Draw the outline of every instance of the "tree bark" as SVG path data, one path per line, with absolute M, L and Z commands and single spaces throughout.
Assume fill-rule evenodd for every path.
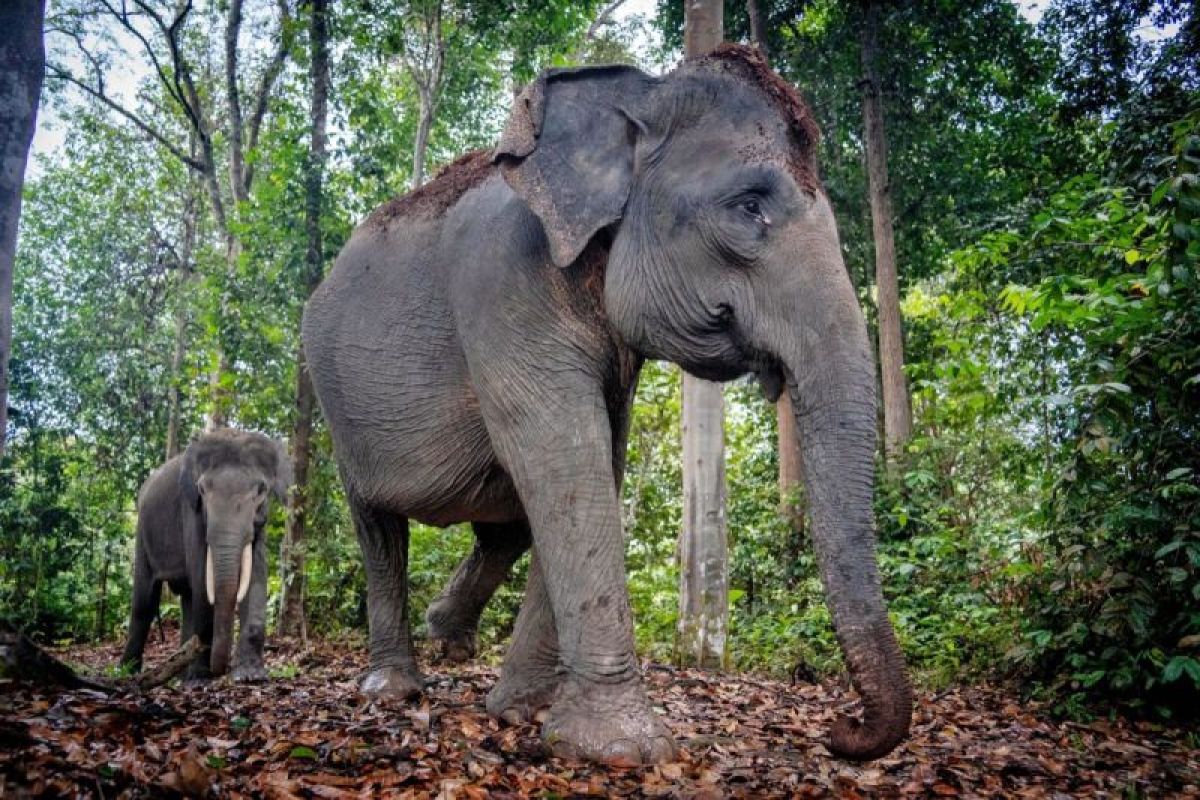
M 0 459 L 4 455 L 7 436 L 7 408 L 11 346 L 13 274 L 24 177 L 30 145 L 34 132 L 45 66 L 45 56 L 42 31 L 44 15 L 44 0 L 4 0 L 0 8 L 0 78 Z
M 415 55 L 407 53 L 404 57 L 405 65 L 418 91 L 419 108 L 413 153 L 412 189 L 420 188 L 424 181 L 424 166 L 429 137 L 435 116 L 444 73 L 445 44 L 442 27 L 442 0 L 435 0 L 430 4 L 425 5 L 422 12 L 424 30 L 421 52 Z
M 191 319 L 189 290 L 196 277 L 195 265 L 193 260 L 201 210 L 199 192 L 196 179 L 189 175 L 183 209 L 183 235 L 178 256 L 176 289 L 179 294 L 175 314 L 175 337 L 171 365 L 171 381 L 168 391 L 168 422 L 165 455 L 168 460 L 181 452 L 181 396 L 180 385 L 183 365 L 187 350 L 187 334 Z M 190 152 L 196 156 L 196 136 L 192 134 Z
M 893 214 L 888 173 L 886 133 L 881 90 L 877 67 L 880 7 L 877 0 L 865 0 L 860 35 L 861 48 L 864 131 L 870 203 L 875 251 L 879 339 L 879 353 L 884 413 L 884 441 L 887 460 L 892 464 L 902 455 L 904 446 L 912 433 L 912 412 L 904 370 L 903 338 L 893 224 Z
M 747 13 L 749 21 L 751 41 L 761 53 L 769 63 L 770 56 L 767 38 L 766 21 L 762 12 L 759 0 L 746 0 Z
M 294 484 L 290 497 L 287 529 L 281 548 L 281 572 L 282 592 L 278 630 L 281 635 L 301 637 L 306 636 L 306 618 L 304 608 L 305 541 L 309 508 L 309 470 L 312 452 L 312 433 L 315 397 L 302 346 L 298 347 L 295 416 L 292 441 Z M 323 175 L 326 158 L 327 103 L 329 82 L 328 49 L 328 0 L 311 0 L 310 39 L 312 54 L 310 61 L 310 150 L 307 168 L 305 218 L 307 242 L 304 294 L 307 299 L 320 283 L 324 270 L 323 237 L 321 228 L 323 205 Z
M 724 666 L 728 619 L 728 561 L 723 426 L 723 398 L 721 385 L 684 374 L 683 379 L 683 529 L 679 546 L 680 578 L 680 605 L 677 635 L 677 661 L 682 665 L 715 668 Z
M 684 374 L 683 379 L 683 445 L 684 517 L 679 547 L 680 577 L 680 606 L 677 633 L 677 661 L 707 668 L 724 666 L 728 618 L 728 561 L 723 426 L 723 398 L 721 385 Z M 716 48 L 723 39 L 722 0 L 685 0 L 685 56 L 691 58 L 702 56 Z

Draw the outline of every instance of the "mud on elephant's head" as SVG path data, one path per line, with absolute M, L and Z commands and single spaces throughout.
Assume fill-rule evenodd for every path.
M 221 675 L 228 669 L 236 606 L 244 599 L 250 587 L 256 539 L 262 536 L 271 494 L 283 501 L 291 483 L 291 464 L 283 445 L 261 434 L 220 428 L 197 439 L 186 450 L 179 479 L 180 489 L 187 507 L 199 516 L 198 530 L 203 538 L 204 575 L 207 601 L 215 608 L 211 668 L 214 674 Z
M 788 390 L 797 418 L 818 556 L 834 622 L 850 671 L 865 706 L 862 723 L 841 719 L 833 730 L 833 747 L 840 754 L 866 758 L 887 753 L 909 730 L 912 698 L 904 661 L 886 613 L 876 565 L 872 504 L 876 426 L 876 376 L 865 323 L 843 262 L 833 211 L 820 185 L 815 159 L 818 131 L 802 99 L 750 48 L 727 44 L 708 57 L 689 61 L 661 79 L 624 66 L 547 71 L 519 97 L 494 157 L 509 185 L 541 221 L 554 263 L 568 269 L 595 237 L 611 243 L 604 288 L 604 312 L 623 340 L 645 357 L 672 361 L 704 379 L 723 380 L 754 372 L 772 401 Z

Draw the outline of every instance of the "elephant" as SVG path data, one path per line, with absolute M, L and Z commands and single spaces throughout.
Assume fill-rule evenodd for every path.
M 148 477 L 139 491 L 137 533 L 133 566 L 134 583 L 129 635 L 121 663 L 139 671 L 146 639 L 158 610 L 163 582 L 181 598 L 183 641 L 195 634 L 203 647 L 185 674 L 190 682 L 225 674 L 229 668 L 236 606 L 240 624 L 234 680 L 259 681 L 268 678 L 263 661 L 267 588 L 266 522 L 271 494 L 283 501 L 292 480 L 291 462 L 283 445 L 261 434 L 225 428 L 213 430 L 196 438 L 182 454 L 170 459 Z
M 644 359 L 666 360 L 703 379 L 725 381 L 755 374 L 770 400 L 789 392 L 799 430 L 819 568 L 839 643 L 863 706 L 861 720 L 840 717 L 831 728 L 831 750 L 852 759 L 884 756 L 906 736 L 914 701 L 905 661 L 888 618 L 876 561 L 872 504 L 877 430 L 876 372 L 863 314 L 842 259 L 835 217 L 816 170 L 817 127 L 801 98 L 751 47 L 726 45 L 657 78 L 628 65 L 547 69 L 517 98 L 495 150 L 463 155 L 423 188 L 378 207 L 358 226 L 306 307 L 301 331 L 306 361 L 331 435 L 366 571 L 369 666 L 358 688 L 365 694 L 412 698 L 423 690 L 409 631 L 407 569 L 409 520 L 437 526 L 470 521 L 480 542 L 508 541 L 510 550 L 533 542 L 527 587 L 498 680 L 486 699 L 489 713 L 508 720 L 542 719 L 542 741 L 554 755 L 617 764 L 653 763 L 674 757 L 675 741 L 648 701 L 635 652 L 619 499 L 633 395 Z M 470 599 L 450 605 L 469 611 Z

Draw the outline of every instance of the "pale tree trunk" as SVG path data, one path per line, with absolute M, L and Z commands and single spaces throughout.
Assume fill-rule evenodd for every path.
M 424 165 L 429 135 L 433 119 L 432 99 L 429 92 L 422 88 L 419 91 L 419 112 L 418 123 L 414 143 L 411 189 L 419 188 L 424 183 Z
M 752 44 L 757 48 L 766 60 L 771 60 L 768 45 L 766 24 L 759 0 L 746 0 L 746 6 L 750 29 L 750 36 Z
M 875 251 L 879 339 L 879 354 L 884 412 L 884 444 L 888 462 L 893 463 L 899 459 L 912 431 L 912 412 L 904 371 L 903 339 L 887 157 L 887 147 L 881 88 L 877 68 L 880 6 L 876 0 L 866 0 L 863 7 L 861 42 L 864 129 L 869 193 Z
M 13 274 L 24 177 L 30 144 L 33 136 L 45 67 L 45 57 L 42 32 L 45 0 L 3 0 L 0 4 L 0 94 L 0 459 L 4 455 L 7 432 L 8 373 L 11 348 Z
M 298 346 L 295 415 L 292 442 L 294 485 L 290 495 L 288 523 L 281 549 L 281 576 L 282 588 L 278 632 L 284 636 L 303 637 L 307 634 L 304 601 L 305 544 L 309 509 L 309 471 L 312 453 L 312 433 L 315 397 L 302 346 Z M 306 178 L 306 228 L 307 236 L 305 297 L 309 297 L 319 284 L 324 272 L 323 239 L 321 226 L 323 205 L 323 174 L 326 157 L 327 102 L 329 82 L 328 49 L 328 0 L 311 0 L 310 39 L 312 52 L 310 62 L 310 149 Z
M 444 72 L 445 43 L 442 25 L 442 0 L 426 0 L 421 10 L 423 32 L 419 49 L 414 52 L 404 52 L 401 56 L 405 67 L 418 90 L 418 123 L 414 141 L 411 189 L 419 188 L 424 183 L 424 166 L 429 137 L 440 97 Z
M 685 374 L 683 378 L 683 448 L 684 516 L 679 548 L 680 578 L 680 604 L 677 634 L 677 661 L 707 668 L 724 666 L 728 618 L 728 556 L 726 524 L 722 389 L 720 385 Z M 721 0 L 685 0 L 685 56 L 698 57 L 715 49 L 724 38 Z
M 171 381 L 168 392 L 168 422 L 165 455 L 168 460 L 181 452 L 181 389 L 182 371 L 187 349 L 187 336 L 191 321 L 190 290 L 197 277 L 193 260 L 200 216 L 200 200 L 195 179 L 189 176 L 183 212 L 183 236 L 178 256 L 177 305 L 175 315 L 175 338 L 171 364 Z M 195 139 L 193 135 L 191 151 L 195 152 Z

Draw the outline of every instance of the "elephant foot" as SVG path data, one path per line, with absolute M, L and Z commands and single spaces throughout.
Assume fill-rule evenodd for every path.
M 407 668 L 391 666 L 373 668 L 363 679 L 360 684 L 360 693 L 369 696 L 388 699 L 410 700 L 422 694 L 424 690 L 424 679 L 414 667 Z
M 614 766 L 632 766 L 666 762 L 674 759 L 677 751 L 672 735 L 651 708 L 640 684 L 610 686 L 595 684 L 582 685 L 574 681 L 563 684 L 543 726 L 541 739 L 553 755 L 566 759 L 592 761 Z
M 189 665 L 184 675 L 183 682 L 184 686 L 192 687 L 201 685 L 212 681 L 214 676 L 209 666 L 207 656 L 202 662 L 198 660 Z
M 255 683 L 268 681 L 269 677 L 267 670 L 261 663 L 249 663 L 247 664 L 240 664 L 232 670 L 232 677 L 235 682 L 240 683 Z
M 443 661 L 454 664 L 465 663 L 474 657 L 477 651 L 475 639 L 473 635 L 463 634 L 444 636 L 440 635 L 431 628 L 430 633 L 430 638 L 437 642 L 437 659 Z
M 486 697 L 486 708 L 489 714 L 512 725 L 531 723 L 537 719 L 539 713 L 553 704 L 562 680 L 555 673 L 547 675 L 531 676 L 512 676 L 504 673 Z
M 430 639 L 438 643 L 438 655 L 440 659 L 452 663 L 463 663 L 474 657 L 477 652 L 475 625 L 464 624 L 458 619 L 462 615 L 453 596 L 444 596 L 431 604 L 426 613 L 426 619 Z

